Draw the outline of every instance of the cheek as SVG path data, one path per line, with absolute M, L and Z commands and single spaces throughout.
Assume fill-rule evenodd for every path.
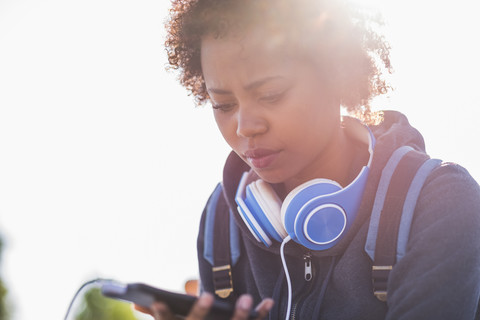
M 217 111 L 217 112 L 213 111 L 215 121 L 220 132 L 224 138 L 227 143 L 234 149 L 235 142 L 236 136 L 237 138 L 236 131 L 236 127 L 237 129 L 236 123 L 232 117 Z
M 326 130 L 333 125 L 336 120 L 334 115 L 333 108 L 329 105 L 324 104 L 320 101 L 314 99 L 309 101 L 301 100 L 297 100 L 296 103 L 291 104 L 282 114 L 279 120 L 279 123 L 283 131 L 288 134 L 300 138 L 299 135 L 316 135 L 318 132 Z
M 304 155 L 315 152 L 325 144 L 339 125 L 340 121 L 340 115 L 339 107 L 335 109 L 335 105 L 323 102 L 317 98 L 309 101 L 302 100 L 291 106 L 288 113 L 284 113 L 278 127 L 285 141 L 296 153 Z

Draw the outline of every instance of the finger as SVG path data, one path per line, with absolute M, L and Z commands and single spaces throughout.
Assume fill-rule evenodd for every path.
M 234 315 L 231 320 L 243 320 L 248 319 L 249 314 L 253 304 L 253 300 L 251 296 L 246 294 L 241 296 L 240 296 L 236 303 Z
M 156 320 L 167 320 L 174 319 L 174 315 L 173 314 L 165 303 L 159 302 L 155 302 L 151 305 L 151 309 L 150 313 L 154 318 Z
M 258 315 L 257 320 L 264 319 L 266 318 L 269 312 L 272 308 L 274 304 L 274 300 L 269 298 L 266 298 L 257 306 L 255 310 L 257 311 Z
M 185 319 L 190 320 L 199 320 L 204 319 L 206 315 L 207 315 L 214 301 L 214 298 L 212 294 L 205 292 L 203 293 L 202 293 L 193 306 L 187 318 Z
M 135 304 L 133 304 L 133 309 L 140 312 L 148 314 L 152 314 L 151 309 L 142 307 L 142 306 Z

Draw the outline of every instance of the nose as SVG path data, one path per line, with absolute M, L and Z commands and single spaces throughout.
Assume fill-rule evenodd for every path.
M 254 105 L 243 106 L 239 106 L 237 114 L 237 135 L 240 137 L 249 138 L 265 133 L 268 129 L 268 122 L 265 115 L 261 111 L 259 107 Z

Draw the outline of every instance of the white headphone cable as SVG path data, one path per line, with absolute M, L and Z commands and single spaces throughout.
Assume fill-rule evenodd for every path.
M 285 320 L 288 320 L 290 316 L 292 297 L 292 291 L 291 282 L 288 270 L 285 259 L 284 252 L 284 248 L 285 244 L 291 240 L 291 236 L 287 236 L 283 241 L 280 248 L 280 253 L 283 266 L 284 269 L 287 282 L 288 292 L 288 297 L 287 310 Z

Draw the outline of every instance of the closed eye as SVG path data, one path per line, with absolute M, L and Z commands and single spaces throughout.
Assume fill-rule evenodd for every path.
M 236 105 L 236 103 L 232 103 L 216 104 L 212 103 L 212 107 L 214 110 L 218 110 L 222 112 L 227 112 L 233 109 Z
M 284 90 L 282 91 L 274 92 L 266 94 L 260 97 L 260 100 L 264 102 L 270 103 L 274 103 L 279 101 L 280 99 L 284 97 L 284 96 L 288 90 Z

